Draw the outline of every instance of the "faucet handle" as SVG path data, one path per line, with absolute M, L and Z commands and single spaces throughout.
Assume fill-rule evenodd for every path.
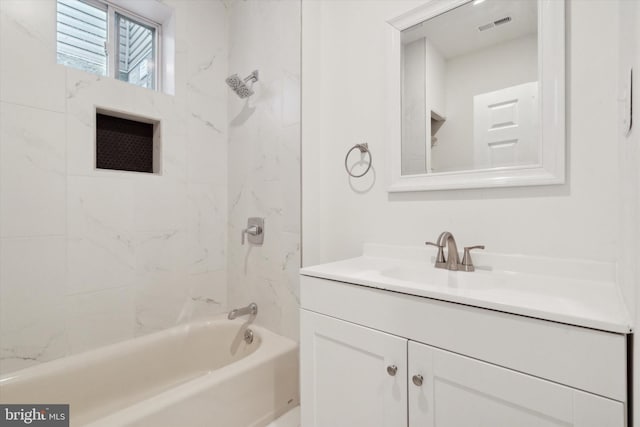
M 444 253 L 443 250 L 443 246 L 440 245 L 436 243 L 430 242 L 425 242 L 425 245 L 438 247 L 438 252 L 436 258 L 436 264 L 439 264 L 444 265 L 445 261 Z
M 485 245 L 476 245 L 474 246 L 464 247 L 464 252 L 462 261 L 460 265 L 459 264 L 460 269 L 464 271 L 471 272 L 475 270 L 473 263 L 471 258 L 470 251 L 476 249 L 485 249 Z

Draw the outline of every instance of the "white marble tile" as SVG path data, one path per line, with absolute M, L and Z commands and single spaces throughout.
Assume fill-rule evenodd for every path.
M 282 285 L 294 300 L 299 304 L 300 295 L 299 288 L 299 270 L 301 267 L 301 256 L 300 233 L 294 233 L 282 232 L 280 239 L 281 241 L 280 266 L 284 274 Z
M 133 231 L 134 225 L 133 204 L 133 190 L 130 180 L 121 178 L 69 176 L 68 181 L 68 273 L 67 294 L 73 294 L 132 285 L 135 278 L 135 258 Z
M 115 79 L 99 76 L 74 69 L 68 69 L 66 81 L 67 137 L 67 148 L 68 152 L 67 167 L 68 173 L 72 175 L 89 175 L 93 176 L 119 172 L 96 170 L 95 165 L 95 124 L 96 108 L 162 121 L 180 120 L 181 116 L 175 106 L 175 97 L 166 94 L 135 86 Z
M 116 288 L 121 286 L 130 287 L 135 283 L 135 270 L 133 248 L 128 246 L 128 242 L 120 242 L 114 241 L 112 245 L 102 245 L 99 241 L 85 238 L 71 239 L 67 240 L 68 268 L 68 275 L 66 293 L 70 295 L 112 288 Z M 120 249 L 116 246 L 121 243 Z
M 236 2 L 230 5 L 230 51 L 229 70 L 259 69 L 261 78 L 254 86 L 256 94 L 247 100 L 241 100 L 229 93 L 229 163 L 228 184 L 229 236 L 227 245 L 229 302 L 230 306 L 241 305 L 254 300 L 259 306 L 258 323 L 297 340 L 299 327 L 298 315 L 299 297 L 298 272 L 300 259 L 300 128 L 299 27 L 300 5 L 296 2 Z M 265 241 L 263 246 L 240 246 L 239 233 L 246 225 L 246 219 L 251 216 L 265 217 Z
M 177 323 L 181 310 L 187 299 L 187 290 L 184 279 L 186 236 L 184 232 L 173 230 L 174 231 L 136 233 L 136 269 L 135 302 L 135 335 L 141 335 L 173 326 Z
M 65 112 L 64 85 L 66 68 L 56 64 L 56 2 L 37 0 L 1 0 L 0 8 L 0 100 L 58 112 Z
M 68 236 L 71 238 L 92 237 L 96 235 L 106 235 L 110 237 L 124 239 L 121 232 L 131 233 L 134 227 L 133 212 L 134 200 L 133 202 L 134 192 L 130 179 L 117 177 L 95 177 L 69 176 L 68 181 Z
M 65 237 L 37 237 L 33 238 L 0 238 L 0 374 L 4 373 L 67 355 L 67 345 L 64 318 L 65 258 Z
M 1 331 L 2 336 L 0 340 L 0 375 L 22 369 L 59 358 L 68 356 L 68 343 L 64 320 L 64 305 L 56 307 L 56 313 L 49 312 L 46 318 L 41 318 L 19 331 Z
M 187 126 L 186 119 L 183 112 L 178 105 L 173 104 L 164 108 L 160 108 L 161 121 L 160 126 L 160 149 L 161 153 L 160 176 L 184 183 L 187 179 L 187 145 L 185 141 L 187 140 Z
M 66 296 L 66 325 L 70 351 L 73 354 L 132 338 L 134 334 L 134 291 L 130 286 L 93 292 Z
M 222 83 L 228 74 L 227 63 L 227 25 L 227 15 L 224 7 L 220 2 L 202 1 L 193 1 L 188 8 L 182 8 L 180 18 L 188 22 L 188 26 L 178 37 L 182 36 L 188 39 L 187 51 L 188 55 L 183 63 L 187 77 L 188 97 L 188 110 L 201 115 L 208 120 L 214 119 L 220 120 L 220 125 L 224 126 L 226 122 L 226 101 L 227 87 Z M 222 117 L 217 114 L 218 112 L 201 108 L 212 103 L 216 104 L 220 102 Z M 213 39 L 216 43 L 212 44 Z
M 136 260 L 138 272 L 136 282 L 136 334 L 140 335 L 169 327 L 201 317 L 217 314 L 227 310 L 227 290 L 224 258 L 222 258 L 220 270 L 211 271 L 205 268 L 211 265 L 206 259 L 199 263 L 198 269 L 194 269 L 193 247 L 194 242 L 187 233 L 179 231 L 163 232 L 136 233 Z M 217 245 L 220 246 L 225 240 L 220 240 Z
M 286 127 L 281 130 L 281 136 L 279 145 L 281 170 L 280 171 L 281 193 L 283 224 L 283 231 L 299 234 L 301 229 L 301 185 L 300 178 L 301 174 L 300 159 L 300 124 L 294 124 L 294 125 Z
M 227 161 L 227 143 L 225 133 L 214 125 L 199 117 L 192 116 L 187 119 L 188 126 L 186 144 L 187 156 L 188 182 L 194 182 L 211 184 L 214 186 L 226 187 Z
M 0 184 L 0 237 L 18 236 L 63 235 L 66 229 L 65 168 L 65 130 L 63 114 L 1 102 L 0 107 Z
M 227 212 L 226 207 L 226 189 L 222 188 L 215 190 L 211 184 L 190 183 L 188 190 L 187 215 L 187 245 L 186 249 L 187 261 L 187 273 L 200 273 L 219 270 L 226 267 Z
M 172 272 L 148 273 L 135 285 L 135 335 L 138 336 L 164 329 L 174 326 L 179 323 L 184 306 L 188 304 L 188 295 L 184 280 L 179 273 Z
M 213 316 L 230 310 L 227 303 L 227 284 L 226 269 L 221 269 L 216 271 L 210 271 L 203 273 L 191 274 L 185 275 L 185 282 L 187 287 L 188 299 L 181 313 L 179 321 L 188 321 L 200 318 Z
M 300 289 L 299 270 L 301 265 L 300 238 L 300 234 L 283 232 L 281 239 L 283 243 L 283 251 L 281 252 L 283 276 L 280 283 L 284 290 L 281 293 L 282 315 L 281 320 L 280 333 L 292 339 L 299 340 L 299 319 Z
M 136 279 L 137 283 L 154 280 L 144 279 L 144 275 L 149 275 L 165 273 L 171 273 L 180 274 L 187 269 L 188 262 L 188 258 L 186 253 L 187 241 L 186 231 L 182 230 L 167 230 L 169 231 L 139 232 L 135 232 L 135 262 L 138 276 L 142 276 L 142 279 Z
M 134 222 L 133 227 L 135 231 L 140 232 L 174 230 L 181 230 L 185 228 L 187 217 L 187 186 L 185 182 L 176 180 L 165 176 L 150 175 L 146 176 L 136 176 L 133 180 L 133 208 Z
M 283 90 L 282 94 L 283 98 L 282 109 L 282 125 L 286 127 L 287 126 L 299 125 L 301 120 L 301 89 L 300 72 L 299 65 L 299 57 L 296 61 L 298 65 L 298 68 L 296 72 L 285 72 L 283 79 Z
M 36 313 L 21 302 L 26 296 L 11 296 L 0 303 L 21 300 L 0 313 L 0 369 L 12 369 L 107 344 L 227 310 L 227 190 L 228 174 L 227 106 L 228 44 L 227 17 L 224 3 L 207 1 L 168 1 L 176 10 L 176 96 L 171 96 L 55 64 L 55 0 L 0 0 L 0 100 L 67 114 L 2 106 L 2 158 L 11 159 L 11 165 L 1 164 L 3 184 L 11 185 L 9 192 L 2 187 L 0 230 L 30 234 L 60 234 L 56 254 L 48 259 L 64 272 L 52 297 L 60 301 Z M 96 107 L 160 120 L 161 171 L 157 177 L 126 172 L 95 170 L 95 111 Z M 27 141 L 27 146 L 5 143 L 7 134 L 18 136 L 11 141 Z M 276 153 L 267 170 L 277 169 Z M 277 137 L 272 137 L 262 145 L 266 151 L 271 140 L 277 145 Z M 251 128 L 252 137 L 259 137 L 260 129 Z

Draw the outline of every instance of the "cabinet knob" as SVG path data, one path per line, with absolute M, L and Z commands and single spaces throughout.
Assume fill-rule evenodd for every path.
M 412 380 L 413 384 L 419 387 L 422 386 L 423 382 L 423 376 L 418 374 L 412 377 Z
M 387 367 L 387 373 L 391 376 L 395 376 L 397 372 L 397 368 L 398 369 L 396 365 L 391 365 Z

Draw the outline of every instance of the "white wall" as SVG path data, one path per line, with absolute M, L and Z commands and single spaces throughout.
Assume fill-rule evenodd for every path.
M 633 120 L 634 126 L 631 133 L 627 134 L 622 122 L 626 103 L 622 100 L 619 104 L 619 130 L 618 134 L 619 158 L 619 172 L 618 176 L 621 195 L 619 202 L 618 237 L 620 244 L 618 248 L 618 275 L 620 284 L 637 332 L 640 325 L 638 318 L 638 307 L 640 303 L 640 293 L 638 289 L 640 282 L 640 107 L 640 16 L 640 3 L 636 2 L 621 1 L 619 11 L 619 35 L 620 39 L 618 64 L 620 83 L 619 88 L 621 100 L 627 98 L 629 86 L 627 70 L 632 66 L 634 70 L 634 109 Z M 635 337 L 633 350 L 634 360 L 634 409 L 640 407 L 640 340 Z M 634 426 L 640 426 L 640 412 L 635 409 Z
M 432 150 L 432 166 L 435 172 L 474 169 L 474 96 L 537 80 L 538 69 L 537 56 L 537 35 L 530 35 L 446 60 L 444 88 L 446 108 L 444 112 L 447 119 L 438 132 L 438 141 Z
M 417 245 L 436 238 L 443 229 L 453 232 L 460 244 L 485 244 L 488 251 L 613 261 L 617 260 L 619 193 L 618 184 L 617 109 L 618 84 L 616 67 L 618 34 L 617 29 L 618 14 L 616 3 L 608 1 L 570 1 L 567 8 L 567 103 L 568 179 L 565 185 L 542 187 L 428 192 L 390 195 L 386 191 L 389 168 L 386 158 L 389 141 L 385 139 L 387 124 L 385 90 L 387 82 L 385 47 L 388 42 L 385 21 L 423 3 L 419 1 L 356 1 L 322 2 L 304 1 L 303 6 L 303 45 L 315 48 L 303 50 L 303 264 L 307 265 L 359 255 L 363 242 Z M 374 157 L 375 172 L 358 181 L 348 180 L 343 167 L 344 154 L 350 146 L 364 140 L 368 141 Z M 593 21 L 610 23 L 594 30 Z
M 175 97 L 55 65 L 56 0 L 1 0 L 0 5 L 0 369 L 2 373 L 165 328 L 191 318 L 226 310 L 227 130 L 227 89 L 223 82 L 227 74 L 227 27 L 224 4 L 217 1 L 165 1 L 176 10 L 176 32 Z M 95 105 L 162 120 L 163 175 L 94 170 Z
M 239 307 L 255 301 L 260 308 L 255 322 L 297 340 L 298 328 L 300 245 L 300 0 L 282 0 L 278 1 L 236 1 L 229 6 L 229 73 L 238 73 L 242 78 L 257 68 L 261 79 L 254 85 L 255 95 L 243 101 L 230 92 L 228 107 L 229 115 L 229 190 L 228 289 L 230 306 Z M 241 230 L 247 227 L 247 217 L 265 217 L 265 238 L 263 246 L 242 246 L 240 242 Z

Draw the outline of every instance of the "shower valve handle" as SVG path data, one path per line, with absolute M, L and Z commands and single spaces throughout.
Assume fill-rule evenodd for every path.
M 241 242 L 243 246 L 245 243 L 245 237 L 247 234 L 252 236 L 256 236 L 261 234 L 263 229 L 259 226 L 251 226 L 247 228 L 242 230 L 241 235 Z

